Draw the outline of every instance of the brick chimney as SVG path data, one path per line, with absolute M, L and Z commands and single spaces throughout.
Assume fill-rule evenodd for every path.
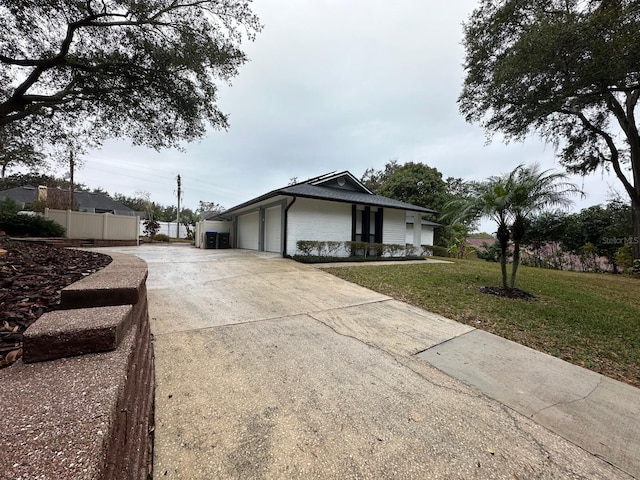
M 38 188 L 38 195 L 37 200 L 39 201 L 46 202 L 47 198 L 47 186 L 39 185 Z

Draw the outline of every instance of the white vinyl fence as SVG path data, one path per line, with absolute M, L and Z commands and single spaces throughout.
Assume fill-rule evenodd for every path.
M 158 223 L 160 227 L 157 234 L 162 234 L 166 235 L 171 238 L 178 238 L 185 239 L 188 237 L 187 232 L 185 225 L 181 224 L 178 226 L 177 222 L 159 222 Z M 141 234 L 144 234 L 144 223 L 143 219 L 140 223 L 140 230 Z M 193 226 L 189 228 L 193 230 Z
M 138 240 L 139 236 L 139 227 L 140 221 L 138 216 L 128 216 L 116 215 L 105 213 L 98 213 L 80 212 L 68 210 L 47 209 L 45 211 L 45 218 L 55 221 L 65 228 L 65 237 L 71 239 L 89 239 L 112 240 Z

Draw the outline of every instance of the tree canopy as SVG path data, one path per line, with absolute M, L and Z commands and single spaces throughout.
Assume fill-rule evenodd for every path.
M 640 237 L 640 137 L 636 116 L 640 93 L 640 2 L 632 0 L 483 0 L 465 25 L 465 81 L 459 100 L 459 108 L 468 121 L 480 123 L 490 136 L 499 132 L 507 140 L 521 140 L 534 131 L 557 146 L 561 162 L 571 172 L 589 173 L 600 167 L 614 171 L 632 202 L 634 213 L 634 230 L 636 237 Z
M 250 10 L 248 0 L 86 0 L 0 0 L 0 111 L 0 129 L 12 124 L 25 129 L 28 121 L 38 127 L 37 134 L 58 141 L 61 132 L 69 138 L 90 138 L 97 142 L 108 137 L 128 137 L 135 144 L 163 148 L 201 137 L 209 126 L 220 129 L 227 127 L 227 117 L 216 105 L 218 81 L 229 81 L 247 59 L 239 47 L 244 38 L 252 39 L 261 27 L 257 18 Z
M 442 178 L 442 174 L 436 169 L 421 163 L 408 162 L 402 165 L 394 158 L 388 162 L 383 170 L 367 169 L 362 178 L 363 184 L 376 194 L 431 209 L 439 210 L 447 200 L 447 184 Z
M 25 166 L 32 170 L 44 164 L 45 157 L 39 148 L 37 148 L 37 143 L 24 132 L 13 125 L 8 125 L 0 129 L 0 178 L 4 179 L 9 169 L 19 166 Z

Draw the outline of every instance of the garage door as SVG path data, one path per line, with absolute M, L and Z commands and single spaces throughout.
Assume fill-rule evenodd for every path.
M 258 212 L 249 214 L 238 217 L 238 240 L 237 244 L 238 248 L 245 249 L 258 250 L 259 246 L 258 237 L 259 239 L 259 217 Z
M 269 252 L 274 252 L 279 253 L 281 250 L 281 206 L 265 209 L 265 250 Z

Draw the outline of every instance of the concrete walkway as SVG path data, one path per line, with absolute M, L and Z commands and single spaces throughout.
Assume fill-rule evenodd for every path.
M 640 478 L 640 462 L 637 455 L 640 432 L 640 391 L 601 377 L 573 366 L 341 280 L 318 269 L 271 255 L 252 252 L 157 245 L 103 250 L 133 253 L 149 262 L 148 286 L 157 375 L 154 477 L 171 479 L 256 478 L 599 478 Z

